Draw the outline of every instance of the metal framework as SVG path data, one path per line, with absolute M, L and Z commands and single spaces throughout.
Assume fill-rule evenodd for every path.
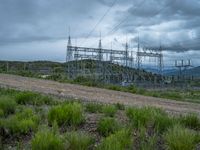
M 102 48 L 102 43 L 100 38 L 98 48 L 92 48 L 84 47 L 72 46 L 70 37 L 69 35 L 68 42 L 66 56 L 67 72 L 68 78 L 74 78 L 78 76 L 87 76 L 91 77 L 91 76 L 97 80 L 99 79 L 104 81 L 107 82 L 111 82 L 117 79 L 118 77 L 118 81 L 123 82 L 132 82 L 140 78 L 142 78 L 139 73 L 135 74 L 133 74 L 130 70 L 135 67 L 134 60 L 133 51 L 129 51 L 128 43 L 126 42 L 125 46 L 125 50 L 120 50 L 106 49 Z M 141 51 L 140 50 L 139 46 L 138 45 L 137 57 L 136 62 L 137 60 L 138 69 L 140 69 L 141 63 L 141 58 L 144 57 L 154 57 L 159 59 L 159 67 L 160 71 L 162 71 L 163 61 L 162 49 L 154 49 L 146 48 Z M 116 71 L 116 68 L 113 68 L 114 65 L 118 66 L 121 70 Z M 90 60 L 90 64 L 87 64 L 85 60 Z M 153 52 L 151 51 L 156 51 L 156 50 L 160 52 Z M 90 68 L 86 66 L 90 65 Z M 124 66 L 125 67 L 120 67 L 120 66 Z M 92 68 L 94 69 L 89 69 Z
M 156 58 L 157 59 L 157 63 L 159 74 L 163 75 L 162 74 L 164 64 L 163 66 L 163 60 L 162 47 L 160 46 L 159 48 L 153 47 L 144 47 L 141 52 L 139 47 L 138 45 L 137 58 L 137 65 L 139 70 L 142 64 L 142 57 Z

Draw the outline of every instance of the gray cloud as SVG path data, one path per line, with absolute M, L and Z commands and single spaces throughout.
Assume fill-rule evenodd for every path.
M 131 44 L 136 47 L 138 32 L 140 36 L 141 44 L 148 46 L 158 46 L 161 40 L 162 45 L 169 51 L 179 52 L 192 50 L 199 51 L 200 49 L 200 0 L 117 0 L 115 5 L 98 26 L 91 36 L 88 41 L 94 42 L 94 38 L 98 38 L 100 29 L 103 35 L 116 39 L 115 37 L 121 37 L 124 35 L 129 35 Z M 15 48 L 14 44 L 21 43 L 28 43 L 33 42 L 32 46 L 35 47 L 37 42 L 48 41 L 59 41 L 67 38 L 68 34 L 68 28 L 70 25 L 71 31 L 71 35 L 81 41 L 91 30 L 105 12 L 112 4 L 114 0 L 34 0 L 0 0 L 0 16 L 1 20 L 0 27 L 0 52 L 5 50 L 5 46 L 13 45 L 12 48 Z M 16 49 L 20 49 L 19 48 L 16 44 Z M 107 35 L 112 30 L 111 34 Z M 39 47 L 36 48 L 40 51 Z

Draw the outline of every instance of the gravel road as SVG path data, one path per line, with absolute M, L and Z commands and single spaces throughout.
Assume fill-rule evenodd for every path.
M 200 104 L 191 103 L 187 102 L 182 102 L 165 99 L 150 97 L 133 94 L 124 92 L 114 91 L 110 90 L 84 86 L 71 84 L 66 84 L 47 80 L 43 80 L 39 79 L 24 77 L 14 75 L 0 74 L 0 86 L 3 87 L 16 88 L 14 89 L 23 90 L 34 91 L 39 92 L 45 94 L 51 95 L 68 98 L 72 98 L 79 99 L 85 101 L 99 102 L 108 103 L 122 103 L 126 105 L 133 106 L 153 106 L 165 109 L 167 111 L 174 113 L 183 113 L 194 112 L 199 114 L 200 116 Z

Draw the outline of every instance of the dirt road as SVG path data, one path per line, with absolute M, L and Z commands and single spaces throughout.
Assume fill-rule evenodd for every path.
M 142 96 L 129 93 L 115 91 L 104 89 L 89 87 L 77 85 L 69 84 L 65 84 L 47 80 L 43 80 L 37 79 L 18 76 L 13 75 L 1 74 L 0 75 L 0 86 L 3 87 L 8 87 L 17 89 L 22 90 L 26 90 L 39 92 L 44 94 L 48 94 L 62 97 L 80 99 L 84 101 L 102 102 L 105 103 L 122 103 L 126 105 L 143 106 L 154 106 L 158 107 L 163 108 L 168 111 L 172 111 L 174 113 L 181 113 L 194 112 L 199 114 L 200 116 L 200 104 L 196 104 L 187 102 L 181 102 L 170 100 L 158 98 Z

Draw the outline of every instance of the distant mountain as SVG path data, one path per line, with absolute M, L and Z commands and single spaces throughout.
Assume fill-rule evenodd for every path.
M 200 66 L 192 68 L 185 70 L 184 70 L 181 72 L 187 76 L 191 76 L 191 75 L 196 77 L 200 77 Z M 179 73 L 180 73 L 178 69 L 173 69 L 171 70 L 166 70 L 164 73 L 164 75 L 169 75 L 167 76 L 174 75 L 179 75 Z

